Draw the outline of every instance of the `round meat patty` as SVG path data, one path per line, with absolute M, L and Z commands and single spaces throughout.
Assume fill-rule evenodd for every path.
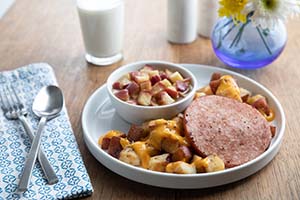
M 190 106 L 186 109 L 184 117 L 184 126 L 186 134 L 191 143 L 198 154 L 204 157 L 213 154 L 218 155 L 224 162 L 226 168 L 237 166 L 247 162 L 255 158 L 264 152 L 269 147 L 272 136 L 269 123 L 265 119 L 256 109 L 246 103 L 242 103 L 232 99 L 225 97 L 213 95 L 200 97 L 193 101 Z

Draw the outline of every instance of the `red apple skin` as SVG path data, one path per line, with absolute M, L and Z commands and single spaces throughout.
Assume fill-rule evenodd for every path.
M 113 83 L 112 88 L 114 89 L 121 90 L 122 88 L 121 83 L 117 81 L 118 82 Z
M 161 80 L 168 79 L 168 77 L 166 73 L 165 72 L 161 72 L 160 75 Z
M 164 91 L 160 92 L 157 96 L 157 101 L 159 105 L 167 105 L 175 102 L 175 100 L 171 97 L 169 95 L 166 91 Z
M 120 90 L 114 93 L 115 96 L 120 99 L 124 101 L 128 101 L 129 99 L 129 93 L 127 89 L 124 89 Z
M 140 70 L 143 71 L 150 71 L 154 70 L 154 67 L 150 65 L 147 65 L 147 64 Z
M 165 86 L 165 85 L 160 82 L 156 83 L 152 88 L 151 93 L 152 95 L 156 95 L 162 91 L 164 91 L 166 87 Z
M 164 90 L 174 99 L 177 99 L 179 97 L 179 93 L 177 92 L 176 88 L 172 87 L 169 87 Z
M 159 75 L 155 75 L 150 78 L 150 79 L 152 86 L 156 84 L 158 82 L 162 80 L 160 76 Z
M 134 95 L 138 94 L 140 90 L 140 87 L 136 82 L 132 81 L 126 88 L 128 91 L 130 96 L 132 97 Z
M 186 82 L 182 81 L 176 81 L 175 86 L 176 84 L 176 89 L 181 92 L 183 92 L 187 90 L 189 86 L 190 85 Z
M 135 100 L 129 100 L 126 102 L 133 105 L 137 105 L 137 101 Z

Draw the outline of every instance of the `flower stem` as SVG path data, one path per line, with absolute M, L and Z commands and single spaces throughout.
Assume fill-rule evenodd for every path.
M 259 27 L 256 27 L 257 30 L 261 38 L 262 39 L 265 46 L 269 54 L 272 55 L 272 53 L 266 41 L 265 42 L 265 38 L 263 36 Z
M 245 27 L 247 26 L 245 25 L 248 25 L 250 21 L 249 20 L 241 26 L 237 34 L 234 39 L 229 48 L 232 48 L 235 43 L 235 46 L 237 46 L 237 44 L 238 44 L 240 40 Z
M 218 32 L 222 29 L 224 28 L 233 22 L 233 19 L 230 19 L 228 22 L 221 27 L 216 30 Z
M 231 28 L 230 26 L 230 29 L 223 35 L 222 40 L 224 40 L 233 29 L 236 25 L 234 23 Z

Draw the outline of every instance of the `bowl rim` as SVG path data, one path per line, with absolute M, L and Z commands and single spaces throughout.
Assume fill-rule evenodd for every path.
M 173 107 L 178 105 L 186 101 L 195 95 L 197 88 L 197 80 L 193 73 L 179 64 L 171 63 L 171 62 L 152 60 L 147 60 L 145 61 L 139 61 L 131 63 L 129 63 L 118 68 L 111 73 L 107 79 L 106 83 L 106 87 L 108 91 L 109 96 L 119 103 L 121 103 L 127 106 L 139 109 L 153 110 L 154 109 L 163 109 Z M 117 74 L 124 70 L 125 68 L 132 67 L 143 67 L 138 65 L 145 65 L 147 64 L 152 65 L 152 64 L 156 65 L 163 64 L 161 65 L 166 65 L 177 68 L 185 72 L 191 79 L 192 89 L 187 93 L 189 94 L 179 100 L 167 105 L 151 106 L 147 106 L 131 104 L 121 100 L 114 95 L 112 91 L 112 86 L 113 82 L 112 77 Z

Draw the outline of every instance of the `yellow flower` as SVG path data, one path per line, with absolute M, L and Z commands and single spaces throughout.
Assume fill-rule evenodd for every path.
M 244 13 L 243 11 L 247 2 L 247 0 L 219 0 L 220 7 L 219 10 L 219 16 L 224 17 L 222 16 L 231 17 L 235 22 L 239 21 L 240 22 L 245 23 L 247 19 L 247 13 Z

